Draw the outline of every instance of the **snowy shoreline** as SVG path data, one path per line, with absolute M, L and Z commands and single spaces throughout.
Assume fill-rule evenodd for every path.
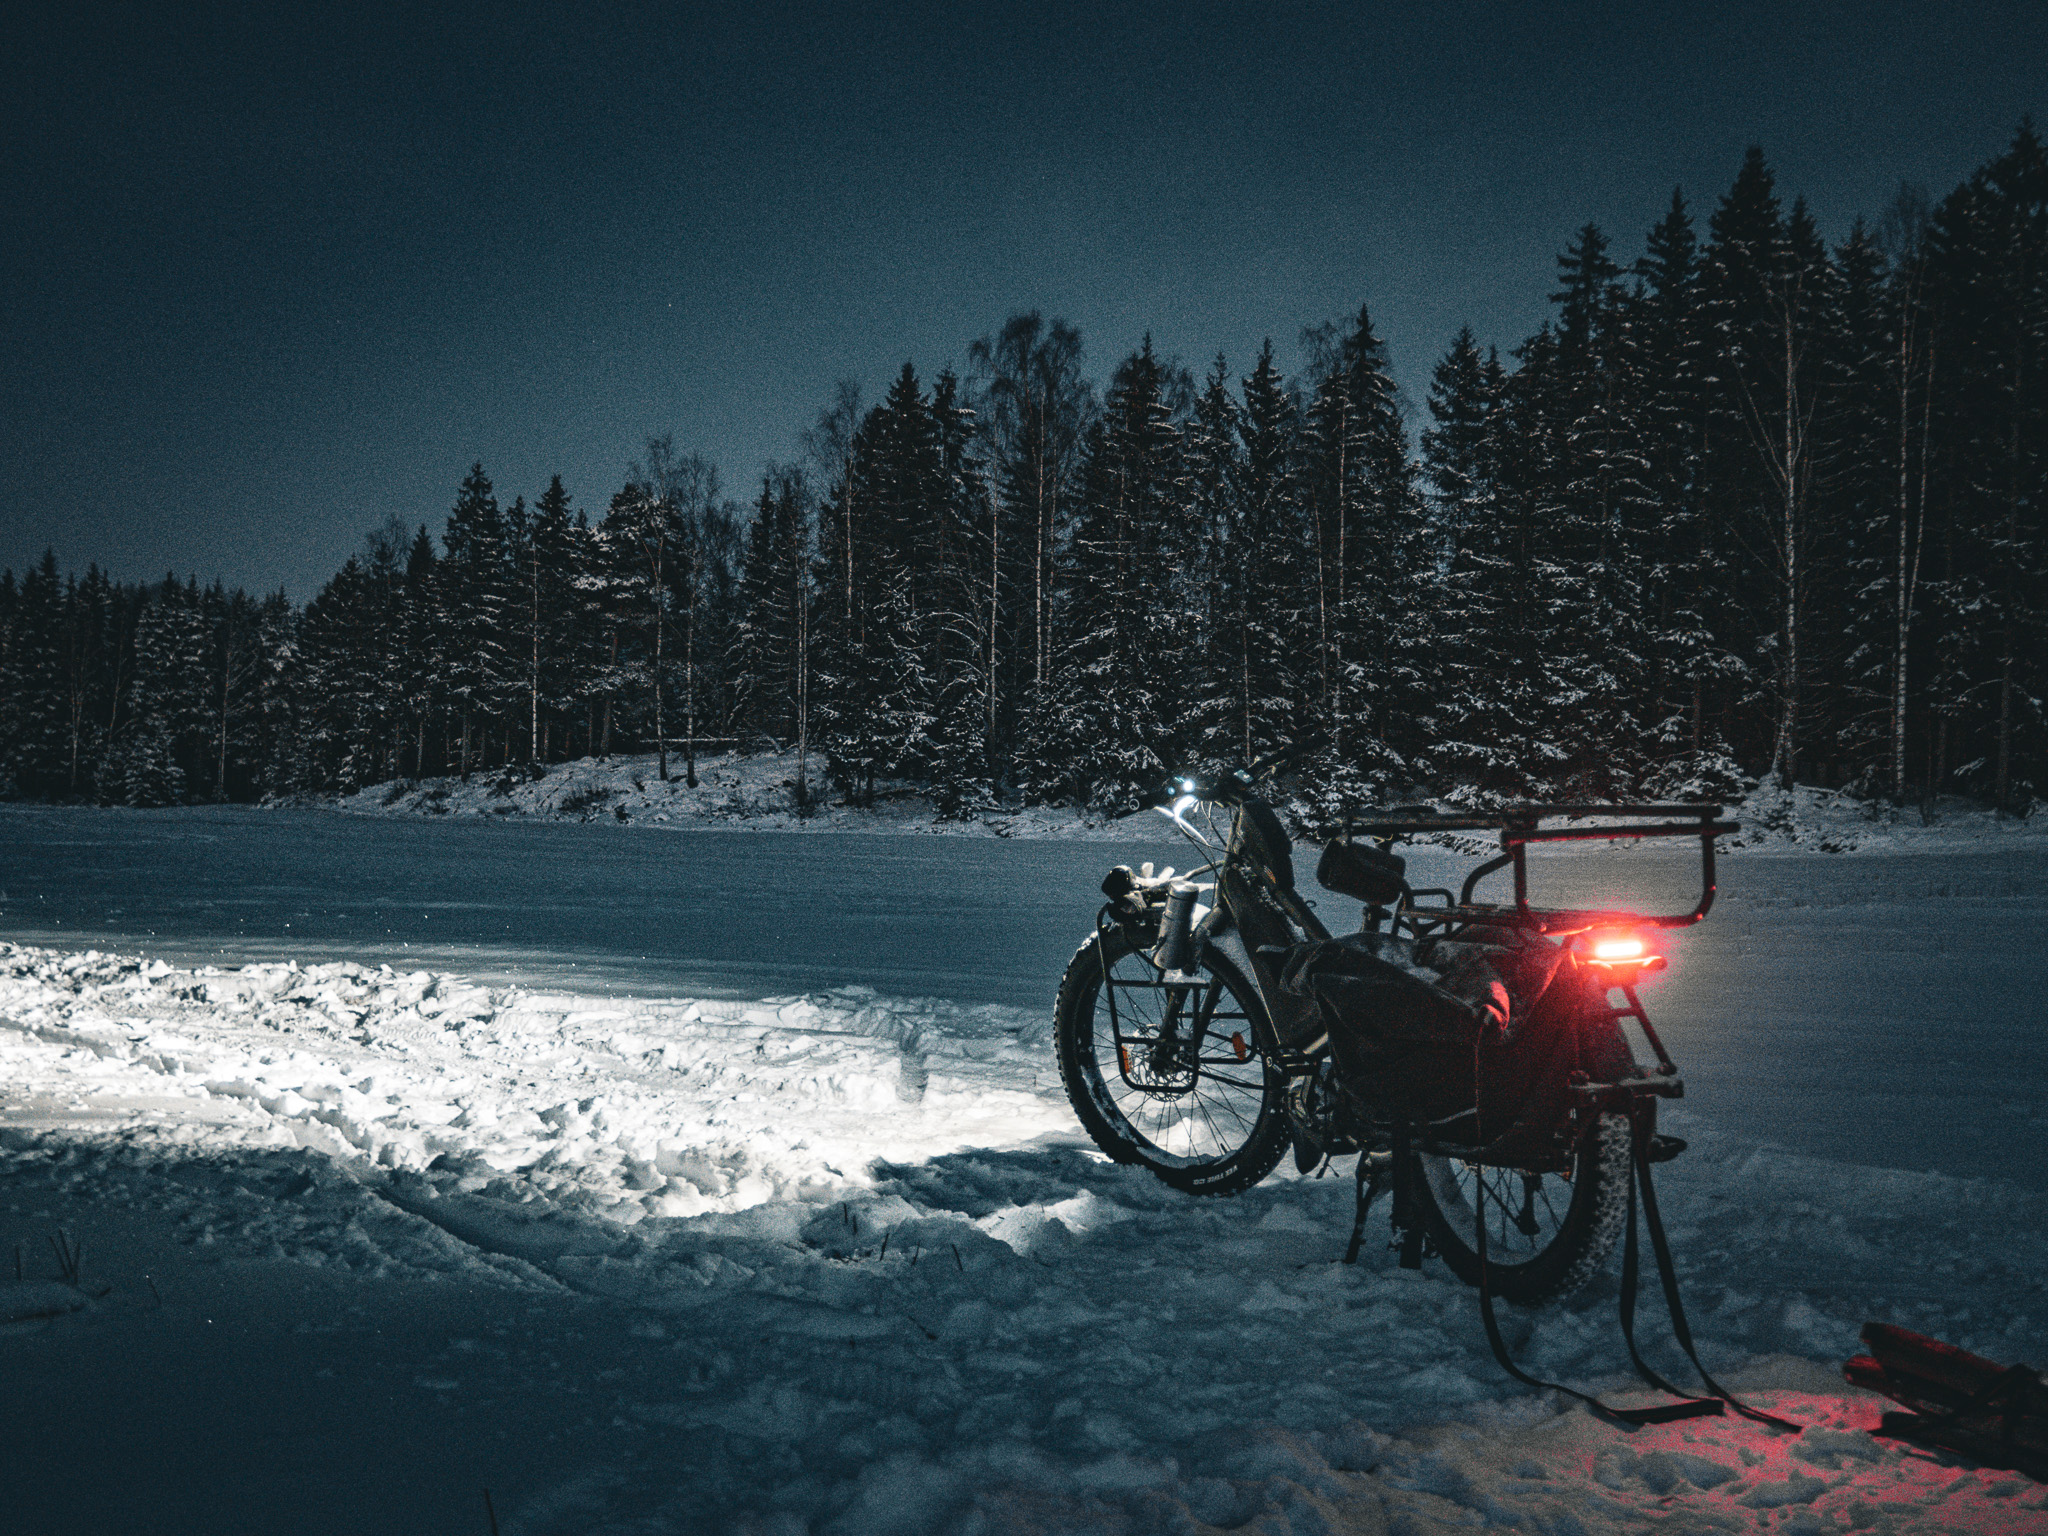
M 47 1316 L 53 1276 L 34 1270 L 0 1298 L 38 1316 L 0 1331 L 0 1351 L 113 1346 L 160 1351 L 166 1330 L 229 1349 L 209 1320 L 230 1306 L 261 1322 L 294 1273 L 475 1309 L 427 1357 L 360 1335 L 425 1416 L 554 1393 L 621 1426 L 577 1451 L 591 1465 L 545 1488 L 498 1481 L 505 1529 L 789 1532 L 1359 1530 L 1507 1523 L 1542 1531 L 1732 1528 L 2009 1531 L 2048 1521 L 2048 1493 L 2008 1474 L 1968 1470 L 1870 1436 L 1882 1405 L 1834 1375 L 1864 1317 L 1888 1317 L 2005 1359 L 2038 1358 L 2048 1302 L 2048 1198 L 2010 1183 L 1823 1162 L 1718 1136 L 1708 1115 L 1671 1117 L 1694 1148 L 1660 1178 L 1703 1353 L 1724 1380 L 1817 1427 L 1790 1441 L 1731 1419 L 1624 1434 L 1513 1387 L 1487 1358 L 1470 1295 L 1440 1268 L 1401 1272 L 1375 1242 L 1354 1269 L 1333 1263 L 1348 1225 L 1348 1181 L 1277 1177 L 1235 1201 L 1197 1202 L 1101 1160 L 1082 1142 L 1052 1070 L 1042 1013 L 841 991 L 747 1002 L 587 999 L 344 963 L 183 969 L 126 956 L 0 946 L 0 1169 L 11 1203 L 4 1239 L 28 1242 L 66 1221 L 104 1254 L 154 1220 L 165 1229 L 150 1277 L 94 1260 L 78 1307 Z M 1609 1280 L 1564 1307 L 1508 1319 L 1514 1348 L 1543 1375 L 1627 1395 Z M 502 1296 L 521 1296 L 547 1365 L 518 1354 Z M 343 1382 L 333 1412 L 374 1425 L 382 1399 Z
M 699 760 L 697 788 L 685 786 L 679 758 L 670 758 L 671 781 L 661 783 L 655 756 L 588 758 L 548 767 L 538 780 L 524 767 L 474 772 L 468 782 L 453 778 L 375 784 L 349 796 L 316 797 L 301 803 L 376 817 L 470 816 L 558 822 L 606 822 L 667 829 L 853 834 L 866 833 L 1130 842 L 1157 842 L 1166 823 L 1150 810 L 1110 820 L 1071 807 L 1037 806 L 975 811 L 959 818 L 939 818 L 928 800 L 907 786 L 894 786 L 874 807 L 847 806 L 825 793 L 807 818 L 794 812 L 795 754 L 723 755 Z M 2021 818 L 2001 817 L 1961 798 L 1944 800 L 1930 813 L 1861 801 L 1840 792 L 1798 786 L 1790 792 L 1759 786 L 1729 808 L 1744 830 L 1721 843 L 1724 851 L 1854 853 L 2048 847 L 2048 808 Z M 810 780 L 814 795 L 827 788 L 813 759 Z

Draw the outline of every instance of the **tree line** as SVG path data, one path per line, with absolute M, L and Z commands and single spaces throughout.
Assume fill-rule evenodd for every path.
M 578 511 L 557 477 L 534 503 L 501 504 L 481 464 L 463 481 L 443 529 L 379 529 L 305 607 L 186 580 L 138 585 L 61 574 L 54 556 L 0 584 L 0 773 L 15 796 L 141 804 L 345 791 L 396 778 L 515 769 L 634 750 L 694 783 L 700 748 L 794 748 L 799 802 L 831 791 L 861 803 L 907 780 L 950 816 L 1008 799 L 1129 810 L 1170 769 L 1294 748 L 1293 804 L 1311 826 L 1388 796 L 1727 795 L 1747 776 L 1839 786 L 1898 801 L 1960 791 L 2024 811 L 2048 774 L 2048 455 L 2048 160 L 2030 124 L 2007 147 L 1936 204 L 1911 190 L 1829 247 L 1803 200 L 1784 205 L 1762 152 L 1753 149 L 1701 228 L 1681 192 L 1626 265 L 1590 223 L 1558 256 L 1553 315 L 1506 355 L 1459 332 L 1411 421 L 1369 312 L 1302 332 L 1300 367 L 1283 373 L 1270 340 L 1242 375 L 1220 358 L 1197 374 L 1144 344 L 1095 387 L 1073 326 L 1022 313 L 968 347 L 966 368 L 924 381 L 907 362 L 873 406 L 843 382 L 795 454 L 738 503 L 708 461 L 656 438 L 599 515 Z

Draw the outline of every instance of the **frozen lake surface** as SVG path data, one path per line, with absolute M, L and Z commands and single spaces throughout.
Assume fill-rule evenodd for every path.
M 820 837 L 465 819 L 388 821 L 323 812 L 201 808 L 152 812 L 11 808 L 0 812 L 0 937 L 28 943 L 139 949 L 181 964 L 338 959 L 461 972 L 491 982 L 640 996 L 759 997 L 859 984 L 898 996 L 1048 1009 L 1060 971 L 1089 927 L 1107 866 L 1150 858 L 1187 867 L 1193 850 L 1167 836 L 1152 844 L 871 835 Z M 1674 939 L 1672 972 L 1648 985 L 1650 1007 L 1692 1088 L 1673 1125 L 1700 1114 L 1742 1137 L 1848 1162 L 1972 1174 L 1995 1168 L 2048 1183 L 2048 863 L 2035 852 L 1735 855 L 1722 858 L 1719 902 L 1708 922 Z M 1695 861 L 1680 849 L 1645 847 L 1609 854 L 1573 852 L 1543 863 L 1537 899 L 1686 908 Z M 1456 884 L 1473 860 L 1427 849 L 1410 853 L 1412 882 Z M 1355 924 L 1356 905 L 1323 892 L 1318 898 L 1334 930 Z

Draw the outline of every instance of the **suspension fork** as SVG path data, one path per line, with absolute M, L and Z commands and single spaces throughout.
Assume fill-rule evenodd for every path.
M 1155 1072 L 1169 1072 L 1177 1065 L 1175 1057 L 1185 1051 L 1191 1062 L 1199 1053 L 1223 989 L 1221 978 L 1207 982 L 1196 980 L 1184 986 L 1164 987 L 1166 996 L 1159 1034 L 1150 1049 L 1150 1069 Z M 1124 1035 L 1116 998 L 1120 985 L 1111 974 L 1106 937 L 1115 929 L 1106 920 L 1107 908 L 1098 916 L 1095 939 L 1100 976 L 1100 990 L 1109 1014 L 1112 1038 L 1116 1043 L 1120 1069 L 1126 1082 L 1138 1087 L 1130 1078 L 1129 1044 Z M 1197 1005 L 1192 1036 L 1184 1040 L 1178 1028 L 1189 992 L 1202 991 L 1203 998 Z
M 1165 1071 L 1176 1065 L 1176 1056 L 1183 1053 L 1192 1061 L 1198 1058 L 1222 990 L 1221 979 L 1206 982 L 1196 981 L 1184 986 L 1167 987 L 1159 1038 L 1152 1052 L 1154 1070 Z M 1192 1026 L 1184 1038 L 1180 1029 L 1189 994 L 1199 991 L 1202 995 L 1196 1006 Z

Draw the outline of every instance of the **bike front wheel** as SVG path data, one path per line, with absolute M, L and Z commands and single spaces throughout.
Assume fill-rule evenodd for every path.
M 1194 986 L 1167 986 L 1159 968 L 1118 929 L 1107 929 L 1084 942 L 1068 966 L 1055 1002 L 1056 1049 L 1062 1080 L 1079 1120 L 1097 1145 L 1115 1162 L 1143 1165 L 1168 1185 L 1196 1195 L 1232 1195 L 1254 1186 L 1274 1168 L 1289 1144 L 1283 1070 L 1268 1057 L 1262 1042 L 1271 1037 L 1256 990 L 1228 961 L 1210 949 Z

